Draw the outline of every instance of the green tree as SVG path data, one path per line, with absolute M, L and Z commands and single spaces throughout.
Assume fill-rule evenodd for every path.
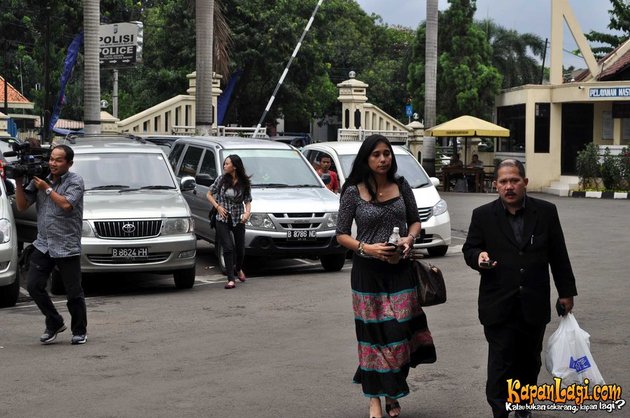
M 506 29 L 489 19 L 477 23 L 485 33 L 486 37 L 492 48 L 492 63 L 502 76 L 503 80 L 502 88 L 507 88 L 529 84 L 541 84 L 541 66 L 537 58 L 542 59 L 545 49 L 545 43 L 539 36 L 529 33 L 521 34 L 514 30 Z
M 373 67 L 388 39 L 388 31 L 374 23 L 379 17 L 366 15 L 355 2 L 343 0 L 330 0 L 323 3 L 282 86 L 278 92 L 274 103 L 267 116 L 269 121 L 284 115 L 287 129 L 298 130 L 307 129 L 310 118 L 336 112 L 337 90 L 335 84 L 347 78 L 349 70 L 355 70 L 361 79 L 367 69 Z M 235 99 L 229 110 L 229 122 L 249 126 L 257 123 L 294 48 L 316 4 L 316 0 L 300 2 L 285 0 L 275 1 L 252 0 L 233 2 L 227 5 L 227 14 L 234 37 L 234 47 L 232 53 L 232 66 L 243 71 L 235 93 Z M 379 75 L 392 70 L 384 64 L 377 69 Z M 377 79 L 377 72 L 368 74 L 369 80 Z
M 0 0 L 0 44 L 3 48 L 3 54 L 0 54 L 0 70 L 5 78 L 19 90 L 23 84 L 23 93 L 27 98 L 35 103 L 35 113 L 43 117 L 45 108 L 49 113 L 59 94 L 59 81 L 67 48 L 76 34 L 81 30 L 83 9 L 81 0 L 53 0 L 45 2 L 30 0 Z M 82 90 L 72 85 L 82 78 L 82 73 L 79 71 L 74 73 L 65 95 L 64 115 L 81 118 L 82 114 Z
M 500 90 L 502 77 L 492 63 L 491 47 L 483 31 L 472 21 L 476 8 L 474 0 L 449 0 L 450 8 L 441 14 L 439 20 L 437 89 L 438 93 L 437 104 L 437 123 L 465 114 L 471 115 L 487 119 L 491 117 L 495 96 Z M 423 107 L 424 87 L 424 63 L 426 31 L 426 24 L 421 24 L 418 30 L 413 52 L 413 61 L 409 70 L 409 88 L 414 98 L 414 104 L 419 108 Z
M 585 35 L 588 41 L 600 44 L 591 48 L 597 59 L 600 59 L 622 43 L 627 40 L 630 35 L 630 3 L 626 0 L 610 0 L 612 8 L 608 10 L 611 20 L 607 28 L 621 32 L 619 35 L 595 31 L 591 31 Z
M 407 68 L 411 61 L 411 48 L 414 38 L 414 31 L 409 28 L 398 26 L 387 26 L 383 27 L 375 27 L 375 31 L 381 29 L 384 33 L 384 38 L 380 42 L 383 46 L 373 58 L 373 62 L 360 73 L 361 80 L 369 84 L 368 96 L 370 102 L 376 104 L 389 114 L 406 123 L 407 119 L 404 110 L 404 106 L 409 95 L 407 88 Z

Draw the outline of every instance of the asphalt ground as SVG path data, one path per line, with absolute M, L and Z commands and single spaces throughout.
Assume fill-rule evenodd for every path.
M 43 347 L 37 340 L 43 329 L 43 318 L 25 293 L 15 308 L 0 309 L 0 416 L 13 417 L 304 417 L 368 417 L 368 402 L 357 385 L 350 383 L 358 362 L 349 284 L 351 261 L 338 273 L 324 273 L 317 260 L 270 260 L 248 268 L 249 280 L 233 290 L 223 290 L 224 279 L 217 271 L 212 247 L 200 241 L 196 284 L 191 290 L 175 291 L 171 276 L 141 275 L 113 275 L 89 277 L 85 281 L 88 310 L 88 344 L 72 347 L 69 330 L 59 335 L 57 343 Z M 452 219 L 453 242 L 446 257 L 430 259 L 444 271 L 448 289 L 448 303 L 425 309 L 438 353 L 438 362 L 412 370 L 408 379 L 412 394 L 402 399 L 403 417 L 490 417 L 484 394 L 487 347 L 476 313 L 478 275 L 464 264 L 461 249 L 473 208 L 497 197 L 491 194 L 444 193 Z M 630 326 L 628 316 L 630 235 L 628 201 L 565 198 L 537 195 L 558 205 L 579 292 L 574 311 L 580 326 L 591 334 L 591 351 L 607 383 L 630 389 L 629 356 Z M 614 411 L 536 412 L 533 417 L 581 416 L 588 417 L 630 417 L 630 405 Z M 54 297 L 56 305 L 69 323 L 64 297 Z M 538 383 L 551 383 L 551 377 L 543 367 Z M 546 338 L 559 326 L 555 316 L 547 329 Z

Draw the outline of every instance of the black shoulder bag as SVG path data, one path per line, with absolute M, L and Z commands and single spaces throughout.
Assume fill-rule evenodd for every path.
M 209 219 L 211 228 L 216 228 L 216 215 L 218 214 L 218 210 L 214 207 L 212 207 L 212 208 L 209 212 Z

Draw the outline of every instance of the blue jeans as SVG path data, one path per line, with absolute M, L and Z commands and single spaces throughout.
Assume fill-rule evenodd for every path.
M 227 281 L 234 281 L 234 273 L 242 269 L 244 258 L 244 249 L 245 225 L 240 222 L 235 226 L 232 225 L 231 217 L 227 223 L 217 220 L 216 225 L 216 238 L 221 245 L 223 250 L 223 254 L 227 275 Z
M 71 316 L 71 328 L 73 335 L 84 335 L 87 331 L 87 314 L 84 294 L 81 284 L 81 278 L 80 255 L 61 258 L 53 258 L 47 253 L 43 253 L 35 248 L 30 257 L 30 263 L 27 282 L 27 290 L 45 317 L 46 329 L 54 331 L 63 325 L 64 321 L 62 316 L 57 311 L 46 289 L 47 283 L 51 272 L 56 265 L 59 269 L 67 295 L 67 306 Z

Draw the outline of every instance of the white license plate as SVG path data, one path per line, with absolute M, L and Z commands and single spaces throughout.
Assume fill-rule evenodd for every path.
M 312 230 L 287 230 L 287 240 L 296 241 L 312 241 L 316 239 L 316 231 Z
M 148 257 L 148 248 L 144 247 L 139 248 L 112 248 L 112 258 L 129 258 L 144 257 Z

